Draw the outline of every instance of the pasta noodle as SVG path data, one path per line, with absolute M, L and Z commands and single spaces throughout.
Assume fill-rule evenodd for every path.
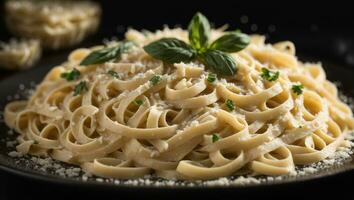
M 296 59 L 294 44 L 288 41 L 266 45 L 264 36 L 252 35 L 250 45 L 245 49 L 232 55 L 238 64 L 238 71 L 234 77 L 218 78 L 213 84 L 206 80 L 210 71 L 204 69 L 204 65 L 197 62 L 167 64 L 152 58 L 143 51 L 142 46 L 162 37 L 174 37 L 187 41 L 187 32 L 178 28 L 165 30 L 143 34 L 132 29 L 126 33 L 126 37 L 139 45 L 121 56 L 121 60 L 87 66 L 79 66 L 80 61 L 96 48 L 86 49 L 77 49 L 70 54 L 67 62 L 52 69 L 45 77 L 29 100 L 10 102 L 5 109 L 5 123 L 19 133 L 17 150 L 23 153 L 41 156 L 50 156 L 55 159 L 81 166 L 85 170 L 97 176 L 127 179 L 142 177 L 152 173 L 165 178 L 205 180 L 234 175 L 242 169 L 247 169 L 252 172 L 267 175 L 281 175 L 291 173 L 297 165 L 308 164 L 321 161 L 334 153 L 338 147 L 348 145 L 345 137 L 354 127 L 353 113 L 348 106 L 339 100 L 336 86 L 326 79 L 326 75 L 320 64 L 303 63 Z M 260 76 L 263 67 L 280 72 L 279 78 L 274 81 L 266 81 Z M 67 81 L 61 78 L 60 73 L 77 68 L 83 76 L 73 81 Z M 83 79 L 88 83 L 87 90 L 79 95 L 73 95 L 74 87 Z M 292 90 L 292 84 L 304 84 L 303 94 L 297 95 Z M 161 81 L 157 84 L 152 84 L 149 80 L 156 75 L 161 75 Z M 215 38 L 225 33 L 214 29 L 211 37 Z M 234 110 L 230 111 L 225 103 L 229 100 L 234 103 Z M 119 79 L 109 75 L 108 70 L 117 72 Z

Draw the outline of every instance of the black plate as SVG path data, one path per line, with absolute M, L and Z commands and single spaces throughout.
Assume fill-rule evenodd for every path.
M 172 190 L 200 192 L 222 191 L 225 192 L 247 192 L 253 190 L 266 190 L 284 188 L 288 189 L 295 185 L 312 184 L 342 176 L 353 176 L 354 162 L 350 161 L 342 165 L 328 169 L 319 171 L 318 173 L 310 174 L 306 176 L 294 178 L 289 178 L 279 181 L 264 182 L 259 184 L 251 184 L 244 186 L 213 187 L 205 191 L 205 187 L 199 185 L 192 187 L 185 186 L 167 187 L 145 186 L 117 185 L 110 183 L 102 183 L 94 181 L 90 181 L 84 182 L 77 178 L 64 178 L 58 175 L 44 173 L 27 166 L 20 166 L 14 162 L 17 160 L 7 155 L 9 151 L 4 142 L 0 142 L 0 170 L 25 178 L 27 180 L 35 180 L 45 184 L 59 184 L 66 187 L 72 187 L 81 189 L 85 188 L 89 190 L 94 189 L 94 190 L 101 189 L 109 191 L 129 192 L 140 191 L 144 193 L 135 193 L 135 195 L 141 195 L 147 192 L 153 192 L 158 190 L 160 195 L 167 194 Z M 7 96 L 13 96 L 19 89 L 20 84 L 28 86 L 33 82 L 39 83 L 46 73 L 50 70 L 52 66 L 56 66 L 66 59 L 67 52 L 60 53 L 46 56 L 43 62 L 40 63 L 37 68 L 22 72 L 5 79 L 0 82 L 0 109 L 2 110 L 8 101 Z M 326 71 L 330 80 L 342 82 L 341 91 L 349 96 L 354 97 L 352 86 L 354 85 L 354 70 L 348 67 L 336 65 L 328 61 L 322 59 Z M 8 136 L 6 133 L 9 130 L 2 121 L 0 124 L 0 140 Z M 216 195 L 216 192 L 210 195 Z

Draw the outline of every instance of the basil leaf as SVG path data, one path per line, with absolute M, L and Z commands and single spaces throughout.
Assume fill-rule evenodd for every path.
M 219 50 L 225 52 L 237 52 L 247 47 L 250 42 L 250 39 L 248 35 L 242 33 L 236 32 L 231 32 L 233 33 L 226 34 L 222 36 L 213 42 L 210 46 L 211 49 Z
M 133 46 L 135 45 L 133 44 L 135 43 L 127 41 L 129 42 L 123 42 L 118 46 L 109 48 L 105 48 L 98 50 L 92 52 L 81 61 L 80 65 L 87 65 L 104 63 L 105 62 L 116 58 L 120 58 L 120 56 L 121 54 L 126 52 Z
M 116 58 L 120 52 L 120 48 L 118 47 L 112 47 L 110 48 L 106 48 L 99 50 L 97 50 L 92 52 L 86 57 L 81 61 L 80 65 L 87 65 L 103 63 L 112 59 Z
M 224 76 L 230 76 L 235 74 L 237 70 L 237 66 L 233 58 L 229 55 L 221 51 L 217 50 L 207 50 L 202 56 L 201 54 L 203 63 L 213 71 L 219 75 Z
M 163 38 L 161 39 L 153 42 L 143 47 L 146 52 L 151 56 L 155 58 L 163 61 L 169 63 L 189 62 L 193 60 L 194 59 L 196 54 L 195 50 L 191 48 L 188 44 L 182 41 L 175 38 Z
M 208 43 L 210 36 L 211 31 L 210 24 L 208 20 L 205 16 L 198 12 L 193 17 L 188 27 L 189 35 L 189 39 L 190 43 L 194 48 L 198 50 L 202 49 L 208 45 Z

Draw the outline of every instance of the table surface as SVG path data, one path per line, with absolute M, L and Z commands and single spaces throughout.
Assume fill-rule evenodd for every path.
M 315 197 L 317 199 L 323 196 L 327 196 L 338 195 L 338 197 L 353 196 L 352 181 L 354 177 L 354 173 L 348 174 L 344 176 L 340 175 L 320 180 L 306 182 L 302 184 L 293 184 L 267 188 L 234 192 L 231 190 L 222 190 L 208 189 L 196 191 L 191 190 L 177 191 L 156 190 L 152 191 L 146 191 L 132 190 L 123 192 L 119 191 L 92 189 L 88 190 L 87 188 L 73 187 L 62 185 L 51 184 L 40 182 L 6 174 L 0 172 L 0 200 L 17 199 L 49 199 L 47 195 L 62 199 L 66 198 L 70 198 L 74 196 L 79 196 L 81 200 L 86 198 L 109 199 L 116 197 L 116 199 L 135 199 L 139 198 L 150 199 L 202 199 L 238 199 L 257 197 L 277 199 L 277 198 L 288 199 L 291 197 L 300 197 L 300 199 Z M 346 198 L 350 199 L 354 198 Z

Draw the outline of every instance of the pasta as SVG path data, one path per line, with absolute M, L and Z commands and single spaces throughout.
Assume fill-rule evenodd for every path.
M 200 62 L 166 64 L 152 58 L 143 50 L 142 46 L 163 37 L 175 37 L 184 41 L 188 40 L 187 31 L 178 28 L 172 29 L 166 28 L 155 33 L 143 33 L 130 29 L 126 34 L 126 39 L 133 41 L 138 45 L 122 55 L 120 60 L 111 61 L 86 67 L 78 65 L 88 54 L 101 46 L 88 49 L 77 49 L 70 54 L 67 62 L 52 69 L 38 86 L 29 100 L 10 102 L 5 109 L 5 123 L 19 133 L 17 150 L 25 154 L 48 156 L 64 162 L 79 165 L 86 171 L 101 177 L 128 179 L 142 177 L 151 173 L 169 179 L 193 179 L 204 180 L 235 175 L 241 171 L 266 175 L 280 175 L 292 173 L 296 165 L 308 164 L 321 161 L 334 153 L 338 147 L 348 145 L 345 136 L 353 130 L 354 126 L 353 114 L 349 107 L 339 100 L 336 86 L 326 79 L 326 75 L 320 64 L 302 63 L 296 58 L 294 44 L 288 41 L 271 44 L 265 44 L 265 37 L 258 35 L 251 36 L 251 42 L 246 49 L 232 55 L 238 64 L 238 71 L 235 76 L 224 78 L 218 77 L 216 81 L 211 83 L 206 79 L 210 73 Z M 278 80 L 268 82 L 260 76 L 263 68 L 280 72 Z M 80 71 L 81 77 L 73 81 L 66 81 L 59 75 L 74 68 Z M 86 90 L 79 95 L 73 95 L 75 85 L 86 80 Z M 304 86 L 302 95 L 294 93 L 292 86 L 300 83 Z M 213 30 L 211 37 L 215 38 L 225 33 L 220 30 Z M 162 77 L 159 83 L 150 82 L 155 75 Z M 233 109 L 229 109 L 228 100 L 234 104 Z M 115 71 L 117 76 L 110 75 L 107 71 Z
M 69 1 L 47 0 L 43 1 L 31 0 L 12 0 L 5 3 L 6 19 L 6 23 L 9 30 L 14 34 L 22 37 L 39 39 L 44 47 L 52 49 L 57 49 L 71 46 L 80 42 L 89 35 L 97 30 L 99 24 L 101 11 L 99 6 L 95 3 L 88 1 Z
M 32 67 L 39 59 L 41 55 L 41 48 L 40 43 L 38 40 L 34 39 L 26 40 L 28 39 L 22 39 L 20 40 L 16 39 L 12 39 L 7 43 L 0 42 L 0 66 L 6 69 L 11 70 L 26 69 Z

